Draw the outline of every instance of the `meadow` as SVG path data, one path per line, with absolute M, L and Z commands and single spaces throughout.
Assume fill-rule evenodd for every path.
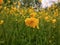
M 29 6 L 31 7 L 20 7 L 20 3 L 19 2 L 17 7 L 15 2 L 13 5 L 9 5 L 5 4 L 4 5 L 0 5 L 0 45 L 60 45 L 60 8 L 59 4 L 55 4 L 48 8 L 44 9 L 42 8 L 38 11 L 36 11 L 33 7 Z

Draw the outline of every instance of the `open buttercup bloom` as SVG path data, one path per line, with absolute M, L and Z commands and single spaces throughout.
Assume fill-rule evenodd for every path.
M 38 28 L 39 30 L 38 26 L 39 22 L 39 19 L 32 17 L 31 18 L 27 18 L 25 19 L 25 23 L 26 25 L 31 27 L 34 28 Z

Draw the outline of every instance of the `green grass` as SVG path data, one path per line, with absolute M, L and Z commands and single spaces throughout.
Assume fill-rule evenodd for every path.
M 22 18 L 20 18 L 21 23 L 20 21 L 19 23 L 15 20 L 14 19 L 15 17 L 13 16 L 9 17 L 11 16 L 7 17 L 5 17 L 4 20 L 5 21 L 3 25 L 0 25 L 0 45 L 58 45 L 56 44 L 60 45 L 58 43 L 60 40 L 58 38 L 60 34 L 60 30 L 59 32 L 60 28 L 60 23 L 59 19 L 55 25 L 56 25 L 56 28 L 53 28 L 53 24 L 45 22 L 42 20 L 41 21 L 39 25 L 40 25 L 40 29 L 35 29 L 28 27 L 25 25 L 23 20 L 24 20 L 23 16 Z M 13 18 L 13 19 L 12 19 L 12 18 Z
M 33 28 L 26 26 L 24 21 L 27 16 L 28 18 L 28 14 L 24 17 L 25 16 L 19 15 L 19 14 L 18 12 L 18 16 L 15 16 L 12 12 L 12 15 L 8 14 L 3 10 L 4 14 L 1 14 L 0 12 L 0 20 L 4 20 L 4 22 L 1 26 L 0 24 L 0 45 L 60 45 L 60 14 L 60 12 L 58 17 L 56 17 L 57 21 L 55 24 L 53 24 L 50 22 L 46 22 L 43 18 L 39 19 L 39 27 L 40 29 Z M 56 28 L 53 27 L 56 26 Z

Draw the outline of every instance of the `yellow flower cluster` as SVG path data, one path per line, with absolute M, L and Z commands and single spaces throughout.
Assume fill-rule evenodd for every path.
M 7 16 L 7 19 L 10 16 L 13 17 L 12 19 L 14 19 L 17 20 L 17 23 L 19 20 L 22 20 L 24 18 L 25 19 L 24 21 L 25 21 L 26 26 L 29 26 L 33 28 L 39 28 L 38 24 L 39 25 L 39 20 L 43 19 L 44 21 L 46 21 L 46 22 L 54 23 L 55 24 L 57 22 L 57 19 L 56 19 L 60 15 L 58 14 L 58 9 L 60 9 L 56 6 L 55 5 L 52 5 L 53 6 L 46 9 L 41 8 L 41 10 L 36 12 L 36 10 L 34 8 L 30 6 L 30 7 L 27 8 L 26 7 L 23 8 L 20 7 L 21 5 L 20 2 L 15 2 L 13 3 L 14 4 L 9 7 L 9 6 L 0 6 L 0 10 L 2 8 L 1 14 L 3 17 L 4 15 Z M 0 24 L 3 24 L 5 22 L 2 20 L 0 21 Z M 8 3 L 10 3 L 10 0 L 8 0 Z M 0 2 L 2 2 L 2 0 L 0 0 Z M 19 4 L 16 6 L 16 4 Z M 17 6 L 19 6 L 19 8 Z M 22 19 L 20 19 L 21 17 Z M 17 19 L 17 18 L 19 18 Z M 40 0 L 41 1 L 41 0 Z M 19 19 L 19 20 L 18 20 Z

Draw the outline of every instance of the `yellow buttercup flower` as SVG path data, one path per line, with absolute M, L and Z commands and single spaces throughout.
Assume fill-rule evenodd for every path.
M 8 0 L 8 4 L 9 3 L 12 1 Z
M 46 16 L 45 19 L 48 23 L 49 21 L 49 16 Z
M 58 12 L 54 12 L 54 16 L 58 16 Z
M 58 9 L 56 9 L 55 13 L 54 11 L 54 16 L 58 16 Z
M 36 12 L 32 12 L 30 15 L 30 17 L 34 17 L 38 14 Z
M 44 21 L 50 22 L 52 19 L 52 17 L 48 15 L 47 16 L 46 15 L 44 19 L 46 20 Z
M 24 10 L 22 8 L 20 11 L 21 16 L 22 15 L 24 15 Z
M 7 10 L 7 7 L 4 7 L 4 10 Z
M 18 0 L 18 5 L 21 6 L 20 0 L 19 2 Z
M 25 19 L 25 23 L 26 25 L 31 27 L 34 28 L 38 28 L 39 20 L 39 19 L 34 18 L 30 17 L 32 18 L 27 18 Z
M 0 20 L 0 25 L 4 23 L 4 21 L 2 20 Z
M 10 8 L 14 11 L 17 11 L 17 8 L 16 7 L 12 7 Z
M 46 15 L 45 20 L 48 20 L 50 18 L 47 16 Z
M 56 23 L 56 19 L 52 19 L 52 23 Z
M 35 12 L 34 11 L 34 9 L 32 7 L 27 10 L 29 13 Z

